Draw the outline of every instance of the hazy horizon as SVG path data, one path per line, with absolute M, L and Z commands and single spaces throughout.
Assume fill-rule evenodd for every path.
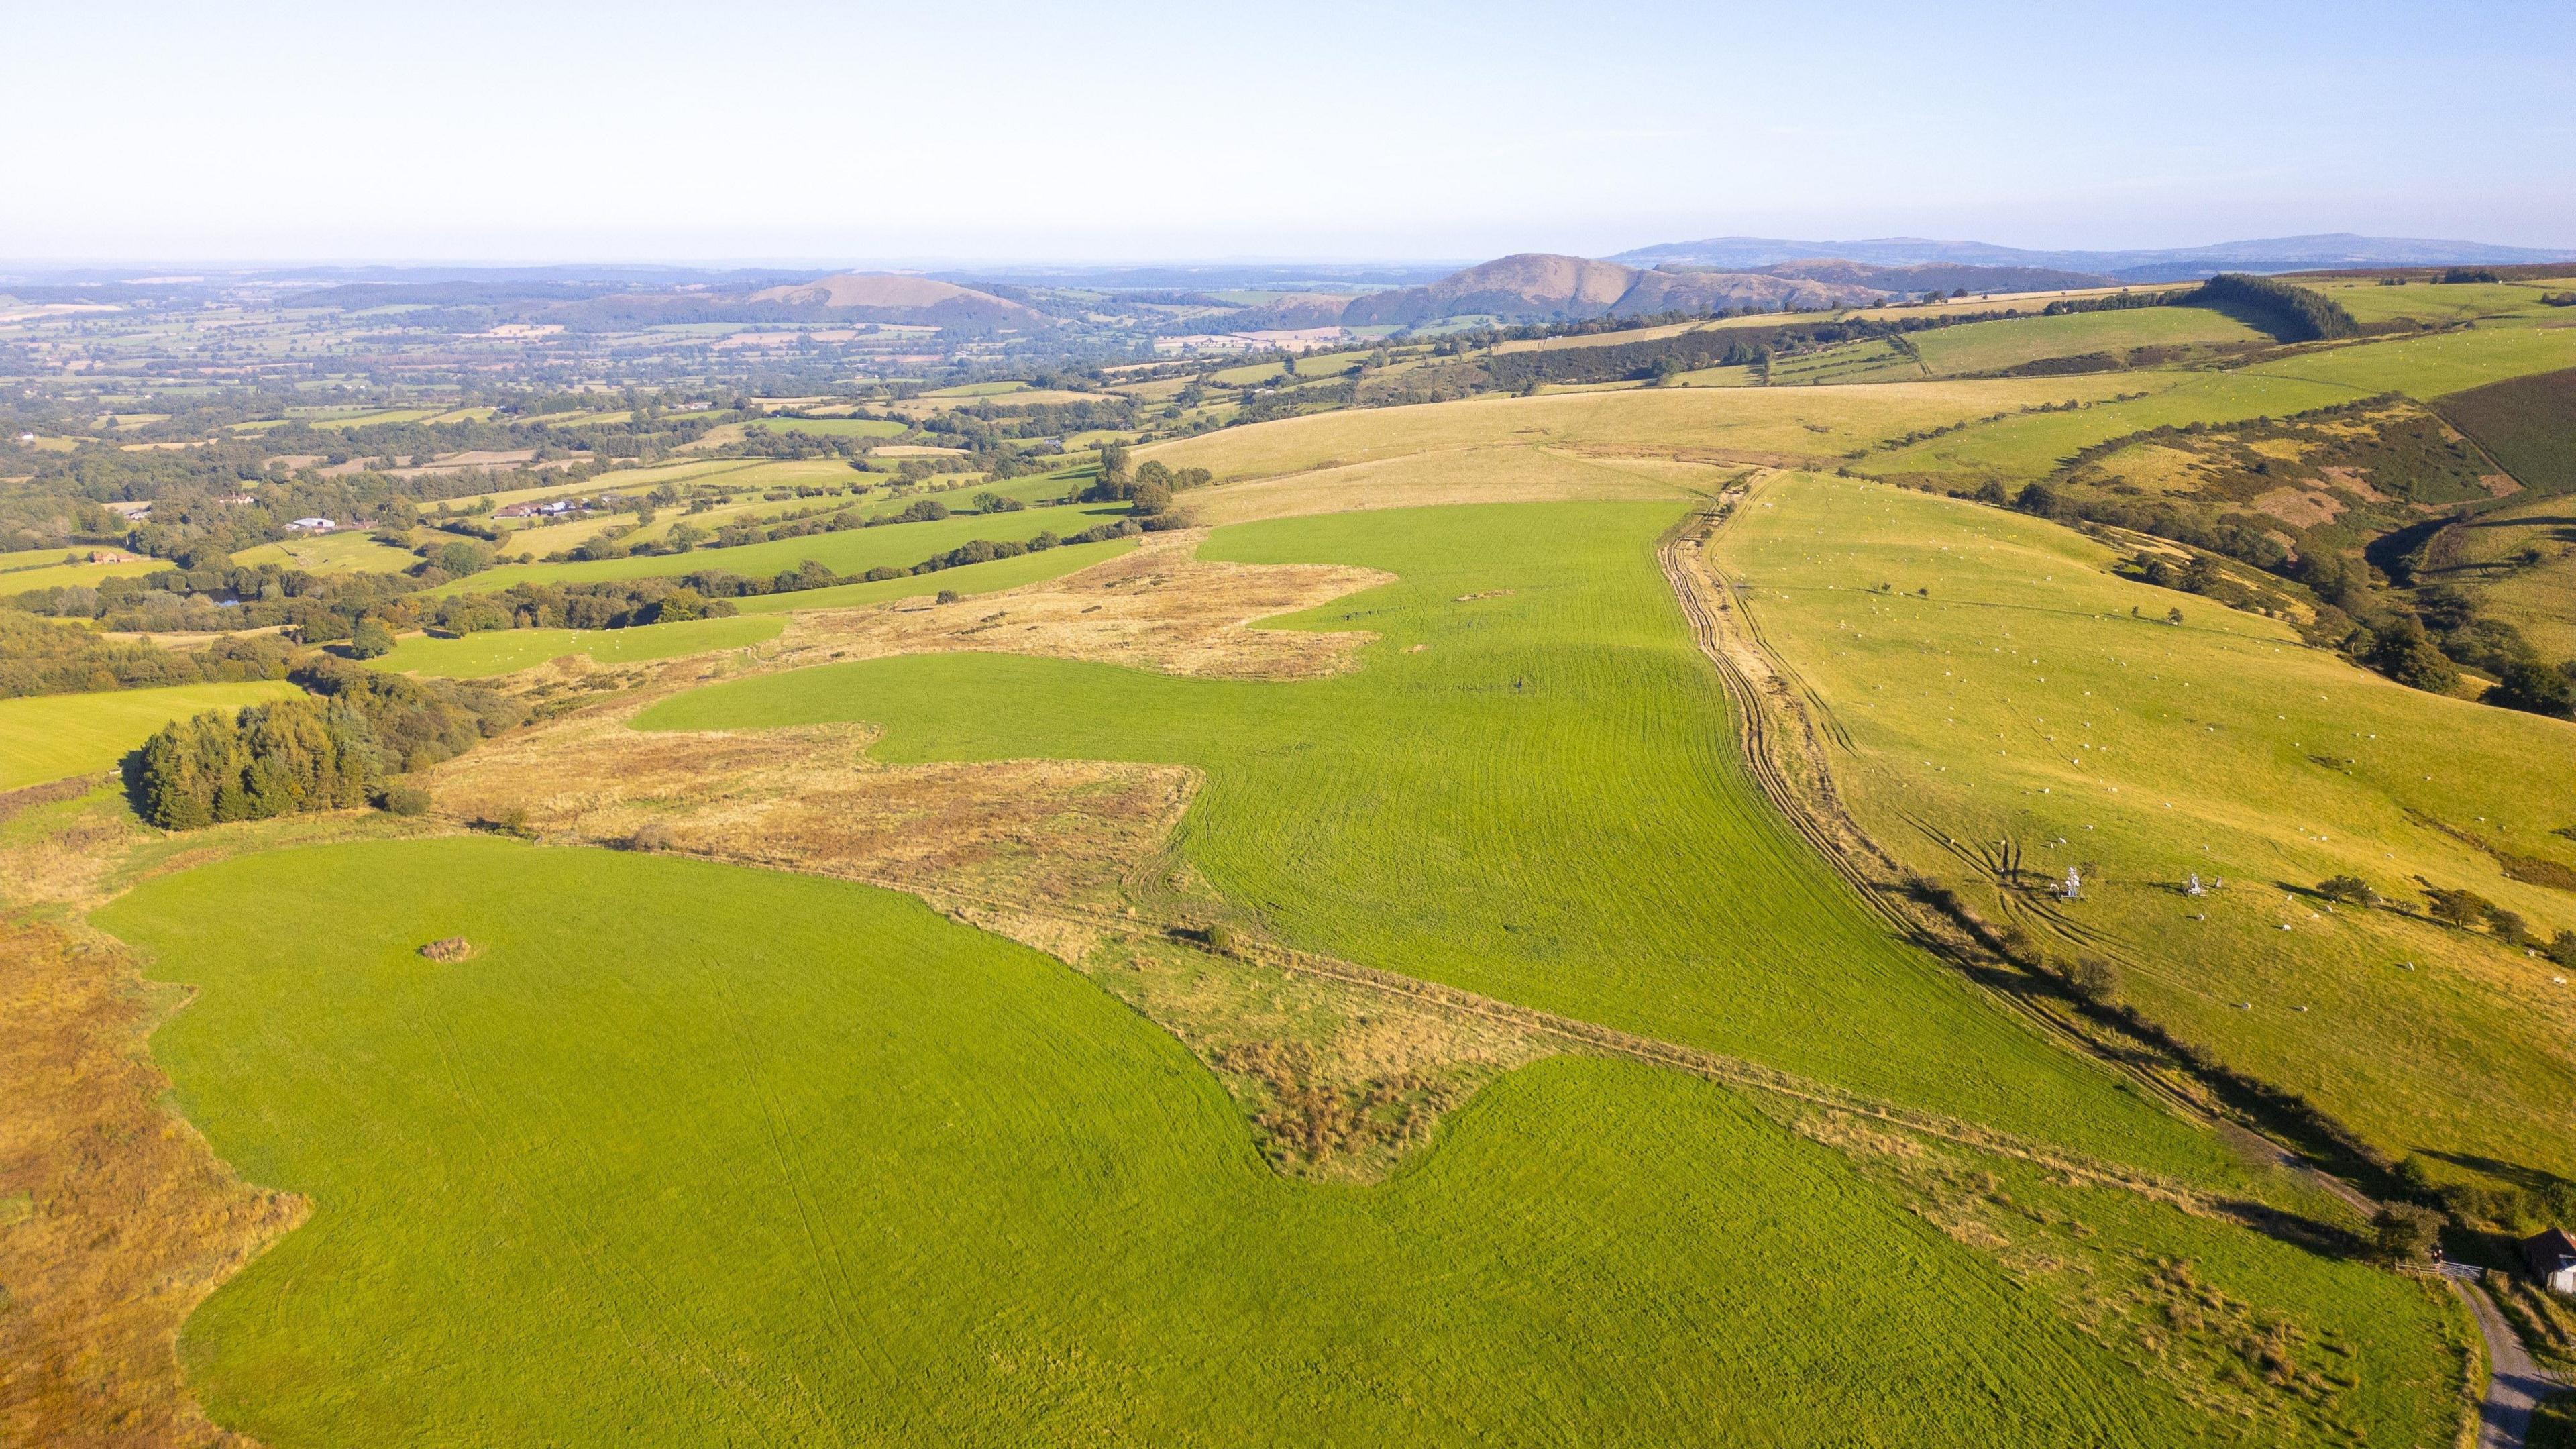
M 471 0 L 418 25 L 408 17 L 277 3 L 209 10 L 149 0 L 111 22 L 68 8 L 27 13 L 0 73 L 0 118 L 13 138 L 13 203 L 0 213 L 0 254 L 25 264 L 674 263 L 779 260 L 900 265 L 1462 259 L 1522 250 L 1596 254 L 1709 236 L 1966 238 L 2038 250 L 2151 248 L 2336 231 L 2576 247 L 2576 14 L 2524 0 L 2480 7 L 2475 26 L 2431 5 L 2182 4 L 2075 27 L 2039 6 L 1945 16 L 1876 2 L 1776 8 L 1646 4 L 1605 19 L 1546 6 L 1313 7 L 1288 17 L 1146 4 L 1101 17 L 1009 0 L 965 15 L 773 0 L 721 20 L 668 5 L 507 7 Z

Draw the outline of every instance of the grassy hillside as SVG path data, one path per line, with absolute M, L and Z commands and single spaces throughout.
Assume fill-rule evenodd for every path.
M 2424 885 L 2471 889 L 2522 913 L 2537 932 L 2576 927 L 2576 802 L 2540 782 L 2576 778 L 2576 726 L 2410 691 L 2299 643 L 2287 626 L 2112 576 L 2111 552 L 2072 532 L 2010 512 L 1849 480 L 1790 477 L 1763 489 L 1722 536 L 1717 560 L 1746 579 L 1757 620 L 1851 741 L 1834 759 L 1849 798 L 1880 840 L 1926 872 L 1966 888 L 1983 910 L 2023 922 L 2052 953 L 2109 960 L 2123 998 L 2248 1071 L 2311 1096 L 2390 1153 L 2436 1152 L 2576 1174 L 2563 1113 L 2576 1094 L 2576 993 L 2563 970 L 2485 934 L 2427 918 Z M 2327 902 L 2313 887 L 2348 873 L 2394 903 L 2374 910 Z M 2032 890 L 1995 883 L 2005 841 L 2020 849 Z M 2081 870 L 2085 899 L 2053 903 L 2034 887 Z M 2197 899 L 2181 891 L 2190 873 L 2227 886 Z M 2161 622 L 2178 602 L 2184 625 Z
M 1052 757 L 1186 763 L 1209 780 L 1181 833 L 1182 851 L 1226 896 L 1296 945 L 1769 1064 L 2181 1172 L 2217 1171 L 2213 1146 L 2010 1021 L 1941 967 L 1892 940 L 1776 819 L 1740 771 L 1718 682 L 1695 650 L 1651 553 L 1657 535 L 1682 515 L 1671 502 L 1428 509 L 1291 519 L 1218 531 L 1206 556 L 1249 562 L 1340 562 L 1386 569 L 1402 579 L 1282 626 L 1376 632 L 1356 673 L 1294 684 L 1184 679 L 1080 662 L 981 654 L 898 657 L 711 685 L 640 716 L 641 728 L 706 730 L 864 719 L 889 729 L 876 754 L 889 761 Z
M 1575 393 L 1526 398 L 1483 398 L 1441 405 L 1325 413 L 1155 445 L 1141 453 L 1174 467 L 1207 466 L 1220 481 L 1271 476 L 1445 448 L 1527 442 L 1610 452 L 1696 450 L 1826 458 L 1908 433 L 2029 406 L 2101 399 L 2163 383 L 2131 377 L 2077 377 L 1976 383 L 1918 382 L 1833 390 L 1718 388 Z
M 1266 1444 L 1294 1436 L 1357 1443 L 1954 1444 L 2442 1443 L 2452 1374 L 2436 1302 L 2415 1284 L 2148 1205 L 2015 1177 L 2020 1232 L 2074 1210 L 2116 1227 L 2133 1251 L 2092 1257 L 2083 1232 L 2063 1236 L 2070 1257 L 1995 1257 L 1907 1209 L 1895 1188 L 1702 1082 L 1634 1065 L 1558 1059 L 1507 1077 L 1463 1111 L 1417 1168 L 1371 1189 L 1293 1184 L 1266 1169 L 1223 1093 L 1177 1043 L 1055 962 L 864 887 L 636 855 L 449 839 L 273 852 L 152 881 L 98 916 L 198 994 L 153 1040 L 185 1109 L 246 1177 L 306 1195 L 313 1217 L 219 1289 L 188 1323 L 189 1374 L 216 1421 L 280 1449 L 351 1443 Z M 427 961 L 414 947 L 454 935 L 474 945 L 469 960 Z
M 219 683 L 0 700 L 0 791 L 110 768 L 163 724 L 212 709 L 229 709 L 300 692 L 285 682 L 261 682 Z
M 2224 313 L 2204 307 L 2162 306 L 1966 324 L 1917 334 L 1909 339 L 1920 354 L 1925 371 L 1937 376 L 1996 371 L 2049 359 L 2101 353 L 2127 360 L 2138 348 L 2162 351 L 2267 342 L 2270 338 Z
M 2316 348 L 2252 366 L 2250 373 L 2345 387 L 2362 394 L 2398 392 L 2424 401 L 2523 375 L 2576 367 L 2576 326 L 2562 316 L 2523 322 L 2495 322 L 2470 330 Z

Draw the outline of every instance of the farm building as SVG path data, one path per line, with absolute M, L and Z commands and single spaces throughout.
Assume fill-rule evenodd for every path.
M 2576 1295 L 2576 1239 L 2562 1228 L 2551 1228 L 2523 1241 L 2522 1250 L 2528 1268 L 2550 1291 Z
M 338 525 L 332 520 L 326 517 L 311 516 L 294 519 L 288 526 L 295 531 L 314 533 L 325 533 L 335 531 Z

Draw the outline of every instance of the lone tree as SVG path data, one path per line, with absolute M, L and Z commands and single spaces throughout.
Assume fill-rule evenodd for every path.
M 2383 1206 L 2372 1220 L 2373 1243 L 2378 1253 L 2385 1261 L 2401 1264 L 2430 1262 L 2438 1249 L 2443 1218 L 2438 1212 L 2417 1204 L 2400 1202 Z
M 2319 883 L 2316 889 L 2319 894 L 2329 899 L 2367 907 L 2377 899 L 2376 894 L 2366 882 L 2355 876 L 2344 874 L 2331 877 Z

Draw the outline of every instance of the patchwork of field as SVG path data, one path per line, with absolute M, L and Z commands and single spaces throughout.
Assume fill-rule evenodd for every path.
M 0 791 L 109 769 L 163 724 L 210 710 L 231 709 L 300 692 L 283 681 L 255 681 L 0 699 Z
M 2263 336 L 2207 308 L 2159 308 L 1962 325 L 1637 386 L 1330 412 L 1151 444 L 1140 455 L 1217 475 L 1178 500 L 1197 528 L 738 602 L 739 616 L 611 631 L 515 630 L 403 641 L 378 668 L 503 682 L 546 717 L 420 777 L 432 813 L 309 819 L 320 848 L 254 850 L 253 826 L 158 840 L 84 880 L 147 879 L 92 920 L 155 954 L 151 977 L 195 994 L 150 1040 L 188 1118 L 247 1181 L 305 1195 L 313 1216 L 228 1280 L 189 1322 L 181 1352 L 214 1421 L 262 1443 L 1120 1443 L 2445 1444 L 2455 1437 L 2464 1323 L 2439 1289 L 2359 1261 L 2359 1217 L 1895 931 L 1764 796 L 1657 549 L 1748 484 L 1710 550 L 1762 644 L 1794 670 L 1849 810 L 1885 849 L 2189 1045 L 2455 1177 L 2576 1177 L 2576 990 L 2543 958 L 2427 916 L 2426 886 L 2473 888 L 2547 934 L 2576 924 L 2575 727 L 2398 688 L 2259 616 L 2114 577 L 2110 547 L 2033 517 L 1900 488 L 2046 478 L 2090 445 L 2166 424 L 2225 424 L 2402 391 L 2546 472 L 2560 438 L 2524 404 L 2576 361 L 2576 326 L 2515 287 L 2336 289 L 2365 321 L 2421 316 L 2475 327 L 2234 357 Z M 1036 507 L 658 556 L 496 567 L 436 592 L 825 566 L 845 575 L 1127 518 L 1048 474 L 993 486 Z M 0 789 L 106 768 L 166 718 L 291 692 L 265 683 L 0 702 Z M 2427 556 L 2555 649 L 2576 532 L 2550 498 L 2519 497 L 2434 539 Z M 758 492 L 873 483 L 843 460 L 691 459 L 494 496 L 501 502 L 676 485 L 722 498 L 700 526 L 827 504 Z M 251 551 L 308 568 L 409 566 L 353 533 Z M 905 401 L 907 412 L 1076 398 L 997 383 Z M 2124 366 L 2081 376 L 1964 378 L 2098 351 Z M 2192 460 L 2137 450 L 2134 491 L 2165 491 Z M 1297 1153 L 1346 1109 L 1384 1141 Z M 896 424 L 768 417 L 745 427 L 886 436 Z M 58 556 L 0 557 L 0 595 L 61 570 Z M 2381 905 L 2330 904 L 2314 887 L 2335 874 L 2367 880 Z
M 1281 1424 L 1348 1442 L 1487 1443 L 1545 1424 L 1572 1442 L 1904 1444 L 2132 1443 L 2440 1442 L 2454 1362 L 2426 1289 L 2153 1206 L 2013 1175 L 2022 1255 L 1909 1210 L 1893 1179 L 1914 1158 L 1855 1164 L 1703 1081 L 1631 1064 L 1563 1058 L 1522 1069 L 1481 1094 L 1416 1169 L 1369 1189 L 1291 1183 L 1261 1162 L 1232 1105 L 1177 1043 L 1049 958 L 941 919 L 911 899 L 846 884 L 645 856 L 456 838 L 271 852 L 149 882 L 98 916 L 198 994 L 153 1042 L 190 1117 L 246 1176 L 306 1195 L 313 1216 L 227 1283 L 189 1321 L 189 1375 L 217 1421 L 279 1448 L 355 1442 L 1275 1443 Z M 2261 1348 L 2292 1393 L 2197 1390 L 2182 1360 Z M 2136 1247 L 2070 1274 L 2044 1224 L 2092 1213 Z M 450 936 L 471 943 L 465 960 L 429 961 L 414 948 Z
M 1934 963 L 1895 942 L 1766 808 L 1734 755 L 1723 692 L 1694 647 L 1652 555 L 1657 536 L 1684 515 L 1675 503 L 1595 503 L 1396 510 L 1280 520 L 1217 531 L 1204 556 L 1247 563 L 1340 563 L 1385 570 L 1401 580 L 1278 625 L 1375 633 L 1353 673 L 1291 682 L 1188 679 L 1071 660 L 971 653 L 902 657 L 812 668 L 713 685 L 651 708 L 637 722 L 647 729 L 740 729 L 854 720 L 885 727 L 873 755 L 891 763 L 1038 757 L 1186 764 L 1208 781 L 1179 835 L 1181 853 L 1227 898 L 1291 944 L 1524 1004 L 1728 1054 L 2172 1172 L 2226 1175 L 2217 1145 L 2138 1099 L 2127 1085 L 2043 1042 Z
M 2285 625 L 2112 576 L 2109 549 L 2028 516 L 1858 481 L 1788 475 L 1764 486 L 1720 536 L 1717 561 L 1742 577 L 1753 617 L 1850 743 L 1832 758 L 1847 798 L 1878 840 L 1926 874 L 1962 888 L 1988 913 L 2023 923 L 2053 953 L 2109 961 L 2122 999 L 2245 1071 L 2305 1094 L 2394 1156 L 2412 1152 L 2576 1175 L 2563 1113 L 2576 1094 L 2576 992 L 2562 967 L 2424 915 L 2423 883 L 2474 890 L 2523 914 L 2540 934 L 2576 927 L 2576 895 L 2541 878 L 2576 882 L 2576 804 L 2539 782 L 2576 778 L 2576 726 L 2412 691 L 2301 644 Z M 2333 905 L 2313 887 L 2348 873 L 2405 909 Z M 2058 902 L 2038 888 L 2076 869 L 2083 899 Z M 2029 871 L 2018 884 L 2003 876 L 2009 846 Z M 2210 893 L 2185 894 L 2195 873 Z

